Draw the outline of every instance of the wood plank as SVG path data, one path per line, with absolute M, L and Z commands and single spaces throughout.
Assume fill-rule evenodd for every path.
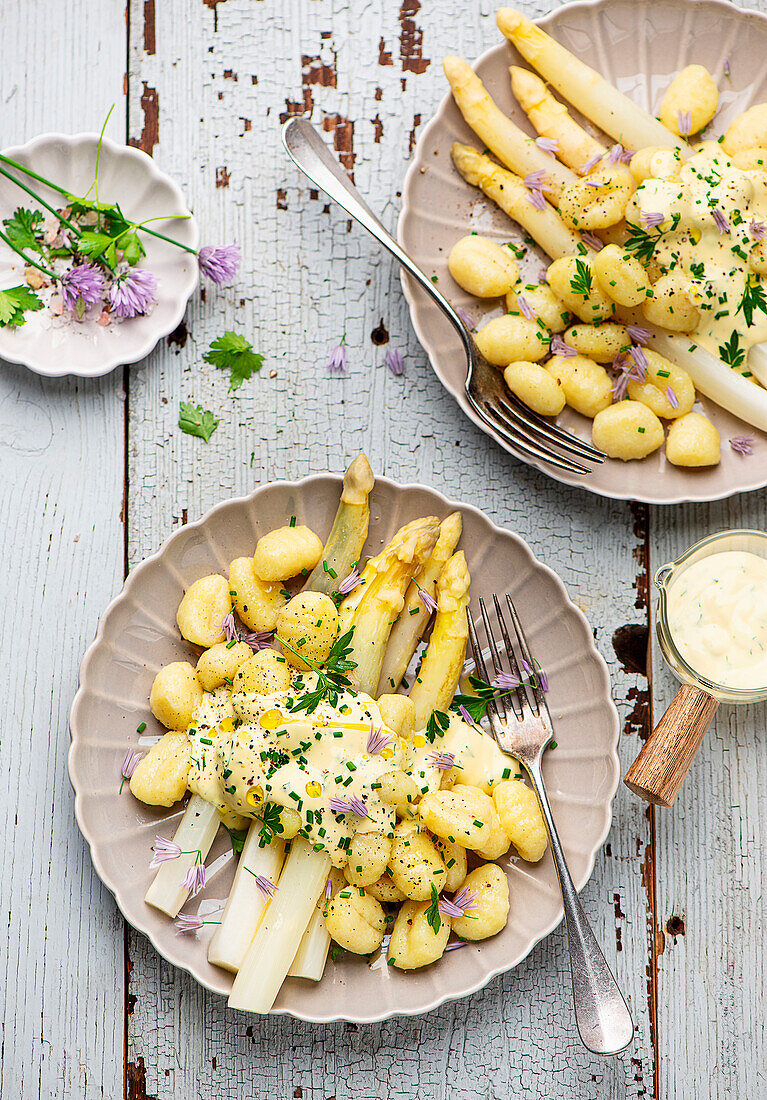
M 596 628 L 598 642 L 611 667 L 632 753 L 646 698 L 646 679 L 622 670 L 610 641 L 617 626 L 645 623 L 645 609 L 634 585 L 642 570 L 646 514 L 566 489 L 513 462 L 467 422 L 434 379 L 410 329 L 395 269 L 335 210 L 327 210 L 287 163 L 278 143 L 279 116 L 306 108 L 326 127 L 376 208 L 393 227 L 412 140 L 445 91 L 438 58 L 458 48 L 471 57 L 496 38 L 493 19 L 446 2 L 390 6 L 293 4 L 287 9 L 235 0 L 205 5 L 172 0 L 158 6 L 131 3 L 131 136 L 152 139 L 154 156 L 185 188 L 210 243 L 239 239 L 246 259 L 234 289 L 210 290 L 188 310 L 187 333 L 131 375 L 129 538 L 132 563 L 154 549 L 173 527 L 224 497 L 277 477 L 297 477 L 321 469 L 341 470 L 349 456 L 363 446 L 377 471 L 407 481 L 422 480 L 457 498 L 469 499 L 530 540 L 541 557 L 559 571 Z M 622 1098 L 652 1095 L 647 891 L 650 830 L 643 808 L 621 791 L 611 840 L 584 894 L 584 902 L 634 1008 L 639 1032 L 632 1053 L 605 1063 L 586 1057 L 573 1033 L 567 958 L 561 930 L 537 947 L 523 965 L 475 996 L 424 1017 L 361 1028 L 348 1025 L 317 1027 L 285 1019 L 247 1020 L 164 963 L 140 935 L 130 934 L 129 1095 L 137 1097 L 302 1095 L 447 1095 L 456 1097 L 537 1096 L 544 1082 L 563 1095 Z M 230 398 L 226 378 L 200 361 L 208 343 L 228 326 L 244 331 L 268 360 L 263 374 Z M 223 420 L 209 446 L 180 434 L 175 426 L 179 400 L 194 397 Z M 322 365 L 345 332 L 349 351 L 349 378 L 328 378 Z M 385 335 L 406 354 L 406 375 L 396 380 L 383 366 Z M 150 31 L 145 12 L 156 13 Z
M 100 613 L 123 580 L 123 533 L 120 516 L 123 487 L 123 403 L 120 371 L 102 381 L 43 380 L 21 367 L 3 363 L 0 377 L 0 557 L 5 565 L 0 578 L 0 600 L 6 612 L 0 625 L 0 661 L 12 674 L 6 681 L 5 721 L 0 736 L 0 829 L 5 841 L 4 873 L 0 879 L 0 910 L 8 926 L 8 948 L 0 952 L 0 986 L 5 992 L 1 1014 L 3 1033 L 0 1096 L 24 1098 L 51 1097 L 88 1100 L 119 1095 L 123 1073 L 123 923 L 110 895 L 99 883 L 74 818 L 73 797 L 66 773 L 68 716 L 81 655 L 93 636 Z M 12 0 L 3 6 L 4 55 L 0 83 L 4 144 L 18 144 L 45 130 L 99 130 L 111 102 L 117 104 L 113 134 L 124 134 L 123 78 L 125 49 L 124 10 L 120 0 L 103 0 L 95 32 L 91 5 L 82 0 L 52 6 L 40 0 Z

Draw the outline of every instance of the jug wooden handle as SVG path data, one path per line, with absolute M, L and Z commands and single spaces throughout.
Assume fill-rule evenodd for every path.
M 623 781 L 634 793 L 653 804 L 668 807 L 672 805 L 719 705 L 717 700 L 699 688 L 682 685 L 643 748 L 626 773 Z

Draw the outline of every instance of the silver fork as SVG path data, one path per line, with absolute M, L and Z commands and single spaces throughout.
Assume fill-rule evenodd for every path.
M 587 474 L 591 469 L 582 462 L 603 462 L 606 456 L 586 442 L 539 417 L 507 390 L 501 379 L 501 372 L 483 357 L 466 325 L 445 297 L 392 237 L 368 207 L 315 128 L 305 118 L 295 117 L 285 123 L 282 130 L 283 144 L 290 157 L 307 176 L 390 252 L 437 304 L 455 327 L 463 343 L 467 361 L 465 388 L 468 400 L 477 414 L 493 433 L 521 454 L 573 473 Z
M 542 772 L 543 753 L 553 738 L 553 726 L 538 674 L 513 602 L 507 593 L 505 597 L 521 659 L 517 659 L 497 594 L 492 598 L 510 669 L 520 686 L 503 697 L 496 695 L 488 707 L 488 715 L 494 736 L 501 750 L 517 759 L 528 773 L 546 824 L 562 896 L 570 958 L 576 1023 L 583 1044 L 594 1054 L 613 1055 L 625 1049 L 633 1039 L 633 1021 L 627 1006 L 584 913 L 570 874 L 545 790 Z M 493 633 L 484 599 L 480 597 L 479 605 L 495 677 L 504 672 L 500 650 Z M 469 631 L 476 670 L 487 683 L 491 683 L 472 618 L 468 615 Z

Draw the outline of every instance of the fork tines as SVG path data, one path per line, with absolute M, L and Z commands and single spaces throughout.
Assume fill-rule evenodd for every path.
M 500 680 L 500 687 L 504 682 L 504 677 L 508 677 L 509 694 L 494 699 L 490 707 L 502 722 L 507 719 L 507 702 L 517 721 L 522 721 L 530 711 L 538 718 L 548 710 L 543 694 L 540 676 L 511 597 L 506 593 L 505 598 L 520 656 L 516 654 L 498 596 L 493 594 L 492 598 L 497 620 L 510 670 L 503 668 L 502 654 L 493 632 L 484 598 L 479 598 L 480 613 L 489 645 L 490 658 L 494 672 L 493 678 L 489 676 L 472 617 L 468 614 L 468 624 L 472 650 L 477 671 L 488 684 Z

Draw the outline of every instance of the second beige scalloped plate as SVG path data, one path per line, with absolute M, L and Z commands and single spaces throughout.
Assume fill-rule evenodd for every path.
M 217 506 L 199 521 L 176 532 L 161 549 L 132 572 L 120 594 L 107 609 L 80 669 L 80 687 L 72 708 L 69 771 L 76 795 L 76 816 L 100 877 L 112 892 L 128 922 L 148 936 L 161 955 L 215 992 L 228 995 L 233 976 L 206 961 L 211 925 L 190 936 L 178 935 L 173 923 L 142 900 L 154 874 L 149 868 L 155 834 L 172 837 L 182 809 L 158 810 L 135 801 L 127 786 L 119 795 L 121 763 L 126 752 L 162 732 L 148 708 L 148 693 L 157 670 L 172 660 L 196 659 L 176 628 L 175 613 L 184 590 L 198 577 L 226 570 L 232 558 L 251 553 L 259 536 L 295 517 L 325 538 L 340 496 L 341 478 L 323 474 L 295 483 L 278 482 Z M 464 521 L 462 541 L 473 577 L 473 614 L 478 594 L 510 591 L 528 633 L 531 648 L 549 674 L 549 699 L 558 745 L 546 755 L 544 773 L 553 810 L 576 886 L 585 884 L 610 826 L 611 808 L 619 777 L 617 712 L 611 701 L 608 674 L 585 618 L 569 599 L 560 578 L 535 558 L 522 538 L 500 529 L 475 508 L 450 502 L 430 488 L 402 486 L 379 477 L 371 501 L 371 519 L 366 554 L 376 553 L 400 525 L 423 514 L 443 517 L 458 508 Z M 495 975 L 513 967 L 561 920 L 562 908 L 553 863 L 548 853 L 538 865 L 503 860 L 512 889 L 509 925 L 496 937 L 453 952 L 425 970 L 405 973 L 349 955 L 329 962 L 321 983 L 288 978 L 272 1011 L 318 1022 L 340 1019 L 363 1022 L 423 1012 L 482 987 Z M 188 913 L 211 913 L 227 897 L 233 876 L 231 844 L 223 828 L 209 855 L 207 888 L 183 909 Z
M 539 21 L 539 25 L 579 58 L 597 69 L 621 91 L 655 114 L 663 94 L 676 72 L 689 63 L 707 66 L 721 89 L 718 113 L 704 136 L 722 134 L 735 116 L 753 104 L 767 100 L 767 17 L 718 0 L 598 0 L 567 5 Z M 453 304 L 467 310 L 478 325 L 501 312 L 499 303 L 483 303 L 467 295 L 451 278 L 446 263 L 451 246 L 471 230 L 500 241 L 521 240 L 521 231 L 481 193 L 464 182 L 452 166 L 449 152 L 454 140 L 479 145 L 448 93 L 420 138 L 405 181 L 398 236 L 402 244 L 427 275 L 436 275 L 439 286 Z M 663 449 L 640 462 L 607 461 L 584 476 L 557 471 L 543 463 L 531 463 L 556 479 L 608 497 L 664 504 L 718 499 L 767 485 L 767 437 L 702 397 L 696 405 L 716 424 L 722 439 L 722 462 L 715 468 L 693 471 L 668 465 Z M 415 330 L 439 378 L 472 420 L 492 438 L 497 439 L 471 409 L 464 394 L 465 360 L 456 331 L 427 296 L 404 276 L 403 284 Z M 497 43 L 477 60 L 475 69 L 499 105 L 527 132 L 534 133 L 510 91 L 509 65 L 526 64 L 497 31 L 493 19 L 487 21 L 489 35 L 496 34 Z M 557 421 L 588 440 L 591 423 L 568 409 Z M 743 435 L 755 437 L 754 455 L 744 457 L 730 450 L 728 439 Z M 548 262 L 540 250 L 531 249 L 522 273 L 536 275 Z M 729 62 L 730 77 L 725 76 L 725 61 Z

